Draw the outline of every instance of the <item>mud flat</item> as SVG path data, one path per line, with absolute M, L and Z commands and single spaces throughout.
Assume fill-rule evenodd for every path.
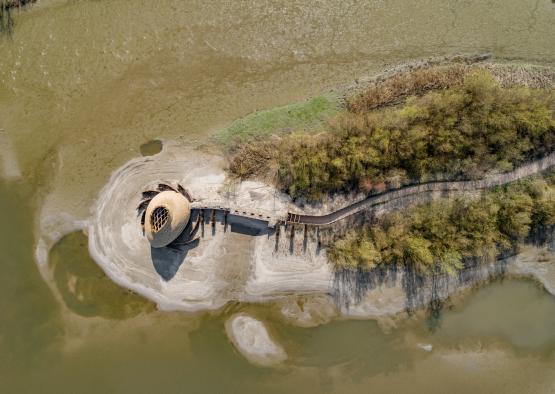
M 17 159 L 16 154 L 11 141 L 4 130 L 5 129 L 0 128 L 0 173 L 2 177 L 7 180 L 15 180 L 21 178 L 21 171 Z

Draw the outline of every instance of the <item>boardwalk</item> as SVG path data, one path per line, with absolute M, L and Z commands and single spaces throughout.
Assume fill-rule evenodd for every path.
M 428 201 L 433 194 L 446 193 L 452 194 L 479 191 L 510 183 L 539 173 L 555 166 L 555 152 L 543 158 L 522 166 L 510 172 L 490 176 L 484 179 L 471 181 L 438 181 L 409 186 L 375 195 L 370 196 L 365 199 L 324 215 L 311 215 L 289 212 L 286 217 L 279 217 L 272 213 L 245 209 L 232 209 L 204 203 L 199 209 L 213 209 L 226 211 L 230 214 L 256 220 L 268 222 L 268 226 L 273 226 L 280 221 L 293 224 L 304 224 L 316 226 L 329 225 L 365 210 L 397 201 L 402 206 L 409 203 Z

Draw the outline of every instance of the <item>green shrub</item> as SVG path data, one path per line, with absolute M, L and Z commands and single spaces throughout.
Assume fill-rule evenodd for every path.
M 487 192 L 478 199 L 469 201 L 462 199 L 444 199 L 411 208 L 402 214 L 395 212 L 387 215 L 378 223 L 350 232 L 346 237 L 336 240 L 330 245 L 328 254 L 337 269 L 370 269 L 380 265 L 397 264 L 414 264 L 419 272 L 439 271 L 447 273 L 453 273 L 460 269 L 464 258 L 476 258 L 488 261 L 495 259 L 501 252 L 515 248 L 533 231 L 543 230 L 555 224 L 555 185 L 538 178 L 518 182 Z

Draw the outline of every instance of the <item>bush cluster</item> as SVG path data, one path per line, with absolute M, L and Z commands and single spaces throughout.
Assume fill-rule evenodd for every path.
M 444 199 L 412 208 L 402 214 L 396 212 L 386 215 L 380 222 L 349 233 L 343 238 L 337 240 L 330 245 L 328 252 L 329 257 L 337 269 L 371 269 L 381 265 L 394 264 L 398 265 L 413 264 L 418 271 L 424 273 L 437 269 L 441 272 L 452 273 L 463 267 L 463 260 L 469 258 L 490 261 L 494 259 L 501 253 L 515 248 L 532 233 L 539 233 L 555 224 L 555 188 L 551 175 L 547 180 L 540 178 L 517 182 L 489 192 L 474 200 L 462 199 Z
M 404 184 L 437 179 L 474 179 L 482 177 L 486 171 L 505 172 L 522 163 L 553 151 L 555 142 L 555 93 L 551 90 L 531 89 L 522 87 L 502 88 L 488 72 L 475 70 L 465 75 L 461 83 L 444 90 L 431 91 L 420 97 L 410 97 L 402 106 L 372 111 L 360 111 L 361 105 L 337 115 L 331 122 L 327 131 L 316 135 L 292 134 L 279 139 L 252 142 L 239 149 L 231 161 L 230 173 L 240 178 L 272 176 L 279 188 L 293 197 L 316 201 L 329 194 L 356 191 L 370 193 L 398 187 Z

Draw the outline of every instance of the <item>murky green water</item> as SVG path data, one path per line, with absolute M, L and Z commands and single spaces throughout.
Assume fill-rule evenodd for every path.
M 150 1 L 42 1 L 39 5 L 15 15 L 14 35 L 0 38 L 0 154 L 0 203 L 2 215 L 0 234 L 0 392 L 137 392 L 438 392 L 551 392 L 555 386 L 555 300 L 530 282 L 506 281 L 481 289 L 452 311 L 446 311 L 433 333 L 424 318 L 382 327 L 372 321 L 341 321 L 311 329 L 292 328 L 279 319 L 272 306 L 232 305 L 217 314 L 194 315 L 155 312 L 151 304 L 110 283 L 87 256 L 84 236 L 76 233 L 64 238 L 51 253 L 52 290 L 43 280 L 33 258 L 41 206 L 51 212 L 86 218 L 92 200 L 113 170 L 134 156 L 153 153 L 149 140 L 175 140 L 185 144 L 199 144 L 241 115 L 319 94 L 403 60 L 465 52 L 490 52 L 499 58 L 555 65 L 555 7 L 550 0 L 460 1 L 306 1 L 254 2 L 158 1 L 155 7 Z M 291 357 L 284 366 L 276 369 L 254 368 L 235 352 L 225 336 L 223 322 L 231 313 L 245 309 L 264 320 Z M 431 353 L 418 346 L 432 344 Z
M 163 144 L 162 141 L 158 140 L 152 140 L 145 143 L 140 146 L 140 151 L 143 156 L 151 156 L 161 152 L 163 148 Z

